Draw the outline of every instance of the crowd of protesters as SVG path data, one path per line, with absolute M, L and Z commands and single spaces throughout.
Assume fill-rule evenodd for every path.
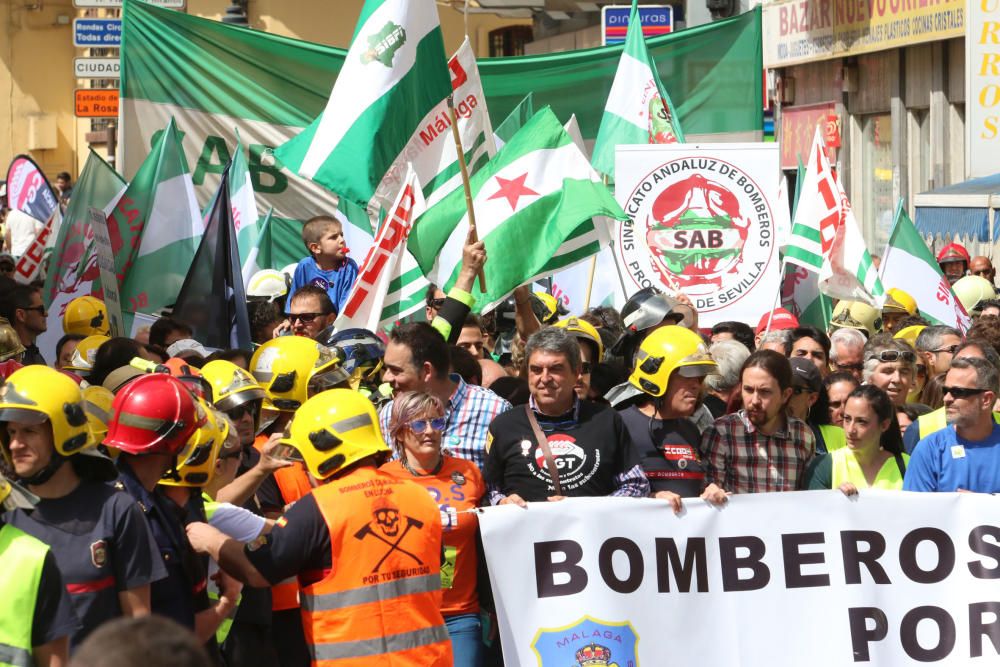
M 902 289 L 891 289 L 881 310 L 860 302 L 837 303 L 829 331 L 807 325 L 783 308 L 765 313 L 758 322 L 723 322 L 704 329 L 690 300 L 649 288 L 632 295 L 620 311 L 606 306 L 570 315 L 552 295 L 522 287 L 491 313 L 472 314 L 472 287 L 487 257 L 482 243 L 467 244 L 454 288 L 428 288 L 424 316 L 380 332 L 332 326 L 359 270 L 346 254 L 339 222 L 322 216 L 304 225 L 303 240 L 309 252 L 291 275 L 265 270 L 247 284 L 254 349 L 208 350 L 181 317 L 164 316 L 131 338 L 110 336 L 105 304 L 90 295 L 71 301 L 62 317 L 64 336 L 52 351 L 36 346 L 49 316 L 40 287 L 0 278 L 0 444 L 0 498 L 7 508 L 0 525 L 0 663 L 47 666 L 117 664 L 110 656 L 136 651 L 135 632 L 154 633 L 177 663 L 243 665 L 372 664 L 479 665 L 502 664 L 490 584 L 477 527 L 477 507 L 519 505 L 585 496 L 654 498 L 676 513 L 693 497 L 724 507 L 731 494 L 833 489 L 850 496 L 870 490 L 1000 492 L 1000 353 L 1000 307 L 991 288 L 970 299 L 960 283 L 971 276 L 992 286 L 993 265 L 954 246 L 938 259 L 974 320 L 967 332 L 923 320 L 916 301 Z

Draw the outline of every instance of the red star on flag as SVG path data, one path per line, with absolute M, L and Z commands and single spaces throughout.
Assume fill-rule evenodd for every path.
M 496 180 L 500 187 L 498 191 L 487 199 L 489 200 L 502 198 L 506 198 L 513 211 L 517 211 L 517 203 L 520 197 L 530 195 L 539 196 L 539 194 L 524 185 L 527 176 L 527 172 L 518 177 L 513 179 L 507 179 L 497 176 Z

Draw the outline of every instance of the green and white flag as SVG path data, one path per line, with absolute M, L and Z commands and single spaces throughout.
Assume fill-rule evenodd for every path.
M 823 266 L 825 257 L 829 254 L 841 217 L 841 204 L 838 194 L 838 187 L 831 167 L 825 153 L 822 136 L 817 126 L 806 167 L 805 176 L 797 190 L 798 194 L 789 238 L 782 250 L 786 263 L 797 265 L 818 274 Z
M 935 324 L 952 326 L 963 332 L 967 331 L 972 322 L 962 305 L 955 296 L 934 255 L 928 247 L 913 224 L 900 201 L 888 242 L 882 257 L 880 276 L 882 283 L 887 289 L 900 288 L 916 299 L 921 316 Z
M 43 292 L 43 298 L 49 313 L 47 331 L 39 336 L 37 343 L 42 350 L 53 350 L 57 341 L 63 334 L 62 319 L 66 305 L 74 298 L 92 294 L 99 286 L 99 273 L 93 232 L 90 227 L 89 210 L 95 208 L 110 213 L 126 189 L 126 181 L 106 162 L 91 149 L 79 178 L 74 186 L 73 194 L 64 216 L 53 251 Z
M 376 194 L 383 179 L 420 129 L 425 117 L 452 92 L 436 5 L 432 0 L 365 0 L 345 63 L 338 76 L 324 112 L 301 133 L 276 149 L 275 154 L 288 168 L 360 204 L 367 204 Z M 391 207 L 393 194 L 382 208 Z
M 258 224 L 259 218 L 250 172 L 241 141 L 238 139 L 229 169 L 228 179 L 230 204 L 232 209 L 232 216 L 237 237 L 241 266 L 246 267 L 251 250 L 256 247 L 260 228 Z M 243 275 L 244 283 L 251 277 L 244 271 Z
M 191 176 L 181 143 L 180 133 L 172 118 L 110 216 L 108 220 L 115 252 L 116 269 L 121 285 L 120 290 L 126 331 L 131 329 L 130 312 L 154 313 L 174 303 L 192 261 L 204 229 L 204 223 L 196 200 Z
M 865 302 L 879 309 L 883 304 L 885 291 L 858 224 L 853 213 L 853 209 L 839 180 L 835 178 L 840 211 L 840 218 L 829 252 L 824 258 L 823 265 L 819 273 L 819 288 L 825 294 L 836 299 Z
M 600 216 L 624 220 L 628 218 L 548 107 L 537 113 L 497 154 L 491 162 L 470 179 L 479 238 L 485 242 L 488 258 L 484 269 L 487 291 L 485 295 L 474 289 L 477 312 L 487 309 L 504 298 L 515 288 L 588 258 L 610 242 L 610 222 L 591 220 Z M 455 190 L 416 220 L 407 245 L 425 275 L 446 290 L 453 285 L 460 269 L 459 259 L 468 231 L 468 217 L 463 190 Z
M 433 109 L 420 130 L 383 180 L 375 200 L 380 202 L 393 191 L 402 192 L 397 174 L 412 169 L 414 180 L 423 193 L 414 211 L 417 215 L 463 185 L 451 128 L 450 113 L 445 100 Z M 467 38 L 449 62 L 459 131 L 470 177 L 479 171 L 496 152 L 493 132 L 474 54 Z M 392 263 L 394 274 L 388 284 L 389 289 L 381 316 L 383 322 L 394 322 L 422 309 L 429 282 L 422 274 L 415 259 L 404 248 L 402 257 Z M 414 155 L 411 161 L 402 162 L 406 155 Z M 397 209 L 394 203 L 386 212 Z
M 269 209 L 266 215 L 255 225 L 256 229 L 254 235 L 253 244 L 249 249 L 247 257 L 242 266 L 242 273 L 245 285 L 248 285 L 251 277 L 260 270 L 280 268 L 274 266 L 272 231 L 272 223 L 273 209 Z
M 495 141 L 498 149 L 507 143 L 527 122 L 534 114 L 533 92 L 529 92 L 496 128 L 494 135 Z
M 643 34 L 636 0 L 633 1 L 624 48 L 605 108 L 595 143 L 591 161 L 596 170 L 614 177 L 615 149 L 618 144 L 662 144 L 684 142 L 684 135 L 674 106 L 659 77 L 655 64 L 649 56 Z

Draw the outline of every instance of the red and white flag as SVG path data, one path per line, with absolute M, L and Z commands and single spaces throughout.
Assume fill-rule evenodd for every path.
M 407 170 L 404 184 L 390 210 L 390 214 L 383 222 L 377 233 L 373 243 L 360 267 L 358 277 L 335 323 L 336 329 L 363 328 L 374 332 L 392 325 L 400 316 L 387 297 L 406 271 L 408 253 L 406 245 L 414 220 L 425 208 L 424 199 L 417 176 L 410 165 Z M 416 265 L 411 257 L 408 263 Z

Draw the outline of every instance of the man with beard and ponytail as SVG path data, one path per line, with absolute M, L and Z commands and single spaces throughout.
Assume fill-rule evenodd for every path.
M 150 612 L 150 585 L 167 574 L 144 516 L 129 496 L 105 484 L 116 476 L 113 462 L 98 452 L 87 418 L 83 396 L 75 381 L 51 368 L 30 365 L 13 373 L 0 391 L 0 435 L 3 457 L 23 484 L 40 499 L 34 508 L 14 510 L 7 522 L 51 547 L 80 625 L 71 638 L 71 647 L 76 647 L 100 624 L 120 616 L 139 616 Z
M 689 418 L 699 406 L 705 376 L 718 370 L 699 335 L 684 327 L 672 325 L 657 329 L 642 341 L 636 354 L 636 366 L 628 381 L 645 394 L 637 403 L 619 412 L 640 458 L 641 466 L 650 484 L 654 497 L 667 500 L 679 511 L 682 497 L 699 497 L 705 489 L 705 468 L 699 452 L 700 432 Z M 723 493 L 718 487 L 712 487 L 710 494 Z
M 706 480 L 734 493 L 751 493 L 798 490 L 803 488 L 805 467 L 815 453 L 815 439 L 807 424 L 786 414 L 786 406 L 793 392 L 791 367 L 787 358 L 771 350 L 758 350 L 748 357 L 741 370 L 741 393 L 744 408 L 736 413 L 723 416 L 704 432 L 702 442 L 702 452 L 707 463 Z

